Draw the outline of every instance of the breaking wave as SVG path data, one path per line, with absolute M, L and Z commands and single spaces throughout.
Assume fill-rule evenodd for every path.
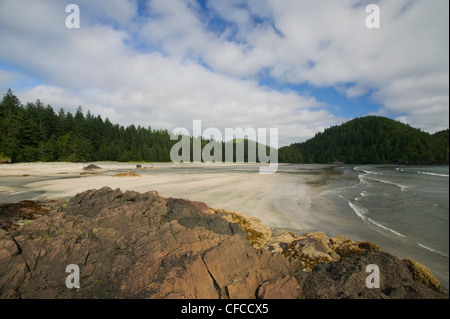
M 449 256 L 449 255 L 445 253 L 434 249 L 424 245 L 420 243 L 417 243 L 418 246 L 425 249 L 438 254 L 448 258 Z
M 408 186 L 390 181 L 378 178 L 373 177 L 366 175 L 360 175 L 360 180 L 365 179 L 367 179 L 382 183 L 393 185 L 399 187 L 401 191 L 403 191 L 408 188 Z
M 400 237 L 405 237 L 406 239 L 406 236 L 393 229 L 392 229 L 381 224 L 366 216 L 367 214 L 367 210 L 355 204 L 350 201 L 348 201 L 349 206 L 350 206 L 357 216 L 361 218 L 364 222 L 369 222 L 374 225 L 378 227 L 388 231 Z M 343 198 L 342 195 L 341 198 Z
M 406 236 L 396 231 L 381 224 L 376 222 L 369 218 L 368 217 L 368 221 L 377 226 L 393 233 L 398 236 L 402 237 L 406 237 Z
M 417 173 L 420 174 L 422 174 L 436 176 L 445 177 L 449 178 L 449 175 L 447 174 L 441 174 L 429 172 L 418 171 Z

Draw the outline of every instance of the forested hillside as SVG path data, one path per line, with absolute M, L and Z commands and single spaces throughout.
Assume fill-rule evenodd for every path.
M 34 103 L 23 105 L 9 89 L 0 103 L 0 158 L 8 158 L 13 162 L 48 161 L 66 161 L 77 162 L 106 160 L 113 161 L 170 161 L 170 147 L 177 141 L 171 141 L 167 130 L 154 130 L 132 125 L 126 128 L 117 124 L 112 124 L 107 117 L 104 121 L 100 116 L 94 116 L 89 111 L 84 115 L 80 106 L 74 115 L 61 109 L 57 115 L 51 106 L 45 106 L 38 100 Z
M 168 130 L 154 130 L 133 125 L 126 127 L 111 123 L 107 117 L 104 121 L 100 116 L 94 116 L 88 110 L 85 115 L 80 106 L 74 115 L 61 109 L 57 115 L 50 105 L 45 106 L 38 100 L 33 103 L 22 104 L 9 89 L 0 103 L 0 163 L 16 162 L 55 161 L 83 162 L 90 161 L 131 161 L 170 162 L 170 149 L 178 141 L 171 141 Z M 330 127 L 304 143 L 293 144 L 279 149 L 279 163 L 329 163 L 333 162 L 362 163 L 448 163 L 449 143 L 449 129 L 432 135 L 404 124 L 387 118 L 375 116 L 368 116 L 352 120 L 339 126 Z M 245 161 L 247 161 L 249 141 L 244 140 Z M 222 159 L 225 160 L 225 143 L 222 143 Z M 202 148 L 210 141 L 201 140 Z M 191 137 L 191 161 L 193 139 Z M 237 155 L 234 149 L 234 161 Z
M 384 117 L 374 116 L 368 116 L 349 121 L 339 126 L 330 127 L 323 132 L 317 133 L 315 137 L 303 143 L 292 144 L 279 150 L 279 161 L 294 163 L 328 163 L 337 162 L 371 164 L 394 163 L 448 163 L 449 141 L 449 133 L 448 129 L 432 135 L 410 126 Z
M 104 121 L 100 116 L 94 116 L 88 110 L 85 115 L 80 106 L 74 115 L 61 109 L 57 115 L 50 105 L 45 106 L 38 100 L 33 103 L 22 104 L 12 91 L 8 90 L 0 104 L 0 163 L 44 161 L 64 161 L 75 162 L 98 161 L 141 162 L 171 162 L 170 152 L 173 145 L 179 141 L 170 139 L 170 133 L 166 130 L 154 130 L 133 125 L 126 127 L 111 123 L 107 117 Z M 236 161 L 237 144 L 241 144 L 244 149 L 244 161 L 248 161 L 248 140 L 233 140 L 233 161 Z M 226 143 L 220 143 L 222 150 L 222 161 L 225 161 Z M 191 136 L 190 141 L 191 149 L 189 158 L 193 159 L 193 146 L 194 140 Z M 206 139 L 201 139 L 201 150 L 211 142 Z M 259 145 L 255 142 L 251 142 L 251 146 L 256 148 L 256 153 Z

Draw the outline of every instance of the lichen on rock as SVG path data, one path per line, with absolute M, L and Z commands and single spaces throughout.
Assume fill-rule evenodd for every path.
M 375 244 L 367 242 L 355 242 L 341 235 L 330 238 L 323 232 L 319 231 L 317 232 L 307 233 L 290 242 L 283 251 L 282 253 L 285 257 L 296 259 L 305 271 L 310 271 L 316 266 L 322 263 L 338 261 L 342 258 L 362 254 L 367 251 L 372 250 L 380 251 L 379 249 Z
M 236 212 L 227 211 L 222 209 L 220 209 L 215 212 L 220 213 L 224 213 L 223 217 L 230 222 L 234 223 L 238 225 L 246 232 L 247 239 L 252 247 L 257 248 L 261 248 L 265 246 L 272 236 L 270 228 L 262 224 L 258 218 L 245 216 Z
M 432 273 L 428 268 L 413 260 L 409 258 L 406 258 L 401 260 L 408 268 L 411 272 L 414 280 L 422 283 L 434 289 L 439 292 L 445 293 L 446 292 L 441 286 L 439 281 Z

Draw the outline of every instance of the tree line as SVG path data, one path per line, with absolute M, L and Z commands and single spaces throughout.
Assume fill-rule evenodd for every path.
M 180 140 L 171 140 L 168 130 L 156 130 L 133 125 L 127 127 L 111 123 L 109 119 L 93 115 L 89 110 L 85 115 L 79 106 L 74 115 L 61 109 L 57 115 L 50 105 L 45 106 L 40 100 L 23 105 L 9 88 L 0 104 L 0 163 L 5 162 L 63 161 L 74 162 L 103 161 L 136 162 L 171 162 L 170 154 L 171 148 Z M 278 149 L 279 163 L 326 163 L 341 162 L 353 164 L 416 163 L 448 163 L 449 155 L 449 129 L 433 134 L 427 133 L 403 123 L 379 116 L 367 116 L 362 118 L 357 118 L 338 126 L 334 126 L 316 134 L 314 138 L 302 143 L 297 143 Z M 244 162 L 248 161 L 249 140 L 244 140 Z M 233 159 L 235 162 L 238 141 L 233 140 Z M 225 162 L 225 143 L 221 142 L 222 154 L 222 162 Z M 191 156 L 192 162 L 194 138 L 190 136 Z M 201 150 L 211 141 L 201 139 Z M 266 154 L 271 153 L 266 146 Z
M 180 139 L 171 140 L 168 130 L 156 130 L 133 125 L 127 127 L 111 123 L 107 117 L 104 121 L 101 116 L 94 116 L 89 110 L 85 115 L 79 106 L 75 114 L 60 109 L 57 115 L 50 105 L 45 106 L 40 100 L 23 105 L 9 88 L 0 104 L 0 162 L 33 162 L 38 161 L 47 162 L 54 161 L 77 162 L 102 161 L 137 162 L 171 162 L 170 153 L 172 148 Z M 222 162 L 225 162 L 226 143 L 220 142 L 218 147 L 222 149 Z M 248 140 L 244 140 L 244 161 L 248 162 Z M 190 160 L 193 160 L 193 145 L 196 138 L 190 137 Z M 236 161 L 236 154 L 238 141 L 233 140 L 233 161 Z M 211 140 L 200 138 L 201 151 Z
M 44 106 L 40 100 L 22 105 L 18 98 L 9 89 L 0 103 L 0 157 L 9 158 L 12 162 L 55 161 L 83 162 L 90 161 L 149 161 L 166 162 L 170 161 L 170 147 L 177 141 L 171 141 L 169 132 L 165 130 L 154 130 L 133 125 L 126 127 L 111 123 L 107 117 L 104 121 L 100 116 L 94 116 L 88 111 L 85 115 L 80 106 L 74 115 L 61 109 L 57 115 L 50 105 Z

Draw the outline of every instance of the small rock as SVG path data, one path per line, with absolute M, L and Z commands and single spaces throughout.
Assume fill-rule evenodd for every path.
M 102 168 L 94 164 L 91 164 L 85 167 L 83 167 L 83 170 L 87 171 L 91 171 L 98 170 L 102 169 Z

